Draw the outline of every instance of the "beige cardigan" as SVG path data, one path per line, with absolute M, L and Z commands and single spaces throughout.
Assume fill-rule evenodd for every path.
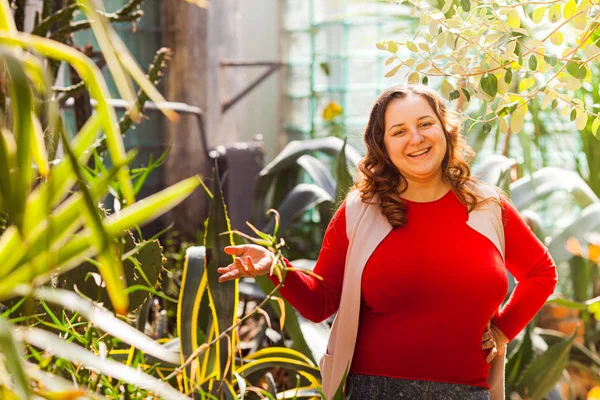
M 359 190 L 350 192 L 346 200 L 346 228 L 349 244 L 346 259 L 340 306 L 332 327 L 326 353 L 319 362 L 322 376 L 323 392 L 327 400 L 332 400 L 352 360 L 358 329 L 361 293 L 361 279 L 363 270 L 371 254 L 392 229 L 386 217 L 382 214 L 378 205 L 361 202 Z M 498 249 L 504 259 L 504 234 L 501 208 L 495 201 L 488 201 L 469 213 L 467 224 L 472 228 L 488 238 Z M 505 351 L 503 355 L 495 357 L 491 364 L 488 380 L 490 386 L 491 400 L 504 400 L 504 373 Z M 494 188 L 481 182 L 472 188 L 480 199 L 492 197 L 498 199 L 499 195 Z M 373 203 L 378 203 L 375 197 Z

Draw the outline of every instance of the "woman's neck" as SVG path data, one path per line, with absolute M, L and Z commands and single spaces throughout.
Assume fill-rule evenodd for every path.
M 428 202 L 437 200 L 443 197 L 451 189 L 451 185 L 442 181 L 435 183 L 426 183 L 410 182 L 409 180 L 407 189 L 400 194 L 401 197 L 411 201 L 420 202 Z

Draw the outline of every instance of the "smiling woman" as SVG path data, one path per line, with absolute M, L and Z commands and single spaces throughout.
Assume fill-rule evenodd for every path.
M 556 268 L 546 249 L 527 226 L 502 192 L 471 177 L 468 162 L 473 154 L 460 131 L 460 125 L 435 91 L 423 86 L 410 85 L 391 88 L 382 93 L 373 106 L 364 136 L 368 154 L 360 162 L 356 183 L 333 217 L 327 229 L 314 271 L 321 279 L 293 271 L 288 272 L 280 292 L 304 317 L 318 323 L 337 313 L 325 355 L 320 363 L 325 399 L 338 398 L 338 387 L 353 399 L 418 399 L 504 400 L 504 346 L 532 320 L 556 286 Z M 256 245 L 225 247 L 226 253 L 238 256 L 232 264 L 219 270 L 222 281 L 250 275 L 255 276 L 269 273 L 272 257 L 268 250 Z M 507 292 L 507 269 L 519 282 L 504 307 L 499 308 Z M 273 282 L 279 284 L 277 276 L 270 276 Z

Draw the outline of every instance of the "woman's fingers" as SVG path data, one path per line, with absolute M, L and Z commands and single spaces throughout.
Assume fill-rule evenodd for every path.
M 235 246 L 227 246 L 224 248 L 224 252 L 231 255 L 240 255 L 244 254 L 247 250 L 247 245 L 237 245 Z
M 487 357 L 486 358 L 486 362 L 489 363 L 495 358 L 498 353 L 497 348 L 494 346 L 490 351 Z
M 234 267 L 233 269 L 228 272 L 225 273 L 218 278 L 218 280 L 220 283 L 232 280 L 238 279 L 240 276 L 240 272 Z
M 496 343 L 492 340 L 488 340 L 482 343 L 482 350 L 490 349 L 491 348 L 496 347 Z

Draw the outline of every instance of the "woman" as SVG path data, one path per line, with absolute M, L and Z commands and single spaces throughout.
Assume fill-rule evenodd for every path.
M 503 357 L 496 357 L 536 314 L 553 291 L 557 281 L 556 268 L 547 251 L 523 221 L 516 210 L 501 192 L 471 177 L 468 162 L 473 154 L 460 131 L 460 124 L 450 113 L 438 94 L 427 87 L 411 85 L 404 87 L 392 87 L 381 94 L 373 107 L 364 136 L 367 152 L 360 163 L 357 181 L 329 223 L 314 271 L 322 280 L 297 272 L 288 273 L 280 293 L 306 318 L 319 323 L 338 311 L 322 366 L 324 394 L 331 399 L 349 366 L 345 393 L 353 399 L 445 399 L 478 400 L 503 398 Z M 257 245 L 227 246 L 224 252 L 237 256 L 233 264 L 220 269 L 221 281 L 269 273 L 272 257 L 269 251 Z M 499 380 L 490 397 L 490 362 L 500 361 Z M 505 306 L 499 309 L 508 289 L 506 269 L 517 279 L 518 284 Z

